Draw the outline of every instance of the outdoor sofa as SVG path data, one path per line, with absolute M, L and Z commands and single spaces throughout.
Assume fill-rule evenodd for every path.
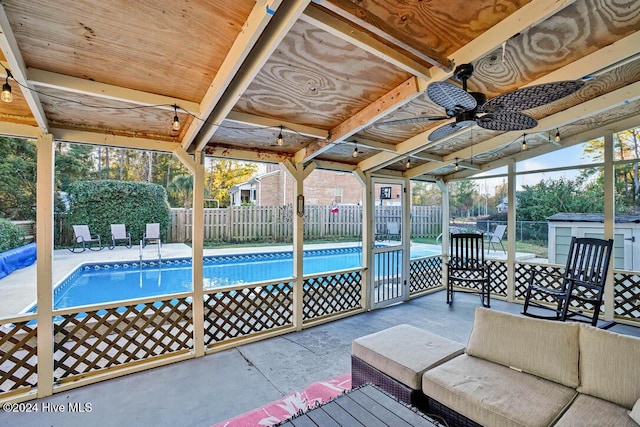
M 453 341 L 404 325 L 401 339 L 393 328 L 353 340 L 352 349 L 352 374 L 354 387 L 370 381 L 428 414 L 444 418 L 450 426 L 462 425 L 467 426 L 637 426 L 640 421 L 640 338 L 622 335 L 584 324 L 535 319 L 478 307 L 469 341 L 463 352 L 458 349 Z M 430 342 L 421 354 L 407 354 L 399 350 L 402 339 L 412 349 L 420 348 L 420 342 Z M 435 357 L 429 353 L 430 348 L 439 354 Z M 452 350 L 448 356 L 446 346 Z

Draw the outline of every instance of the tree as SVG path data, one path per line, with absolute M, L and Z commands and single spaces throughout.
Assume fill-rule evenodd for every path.
M 0 217 L 15 220 L 22 220 L 35 219 L 36 183 L 36 165 L 37 149 L 34 141 L 15 138 L 8 138 L 0 137 Z
M 176 176 L 168 186 L 169 198 L 171 206 L 176 206 L 180 205 L 186 208 L 190 208 L 191 206 L 193 187 L 193 176 L 191 175 Z
M 637 212 L 640 199 L 640 183 L 639 164 L 637 160 L 640 159 L 640 128 L 633 128 L 614 134 L 614 160 L 621 161 L 636 160 L 636 161 L 620 163 L 615 166 L 615 184 L 616 212 L 621 213 Z M 601 138 L 587 142 L 584 149 L 584 153 L 590 157 L 594 162 L 603 162 L 604 140 Z M 581 172 L 581 176 L 585 179 L 589 177 L 602 186 L 604 182 L 604 174 L 602 169 L 587 169 Z
M 230 203 L 230 198 L 229 191 L 233 185 L 238 184 L 247 180 L 257 172 L 257 165 L 252 163 L 248 163 L 229 160 L 213 160 L 206 180 L 206 187 L 209 193 L 209 197 L 220 201 L 220 207 L 227 207 Z
M 586 183 L 581 179 L 571 180 L 564 177 L 556 180 L 549 179 L 530 186 L 523 186 L 523 190 L 518 193 L 517 215 L 519 220 L 526 221 L 545 221 L 551 215 L 562 212 L 573 213 L 592 213 L 603 212 L 604 200 L 603 187 L 590 183 Z
M 474 200 L 474 194 L 476 190 L 476 185 L 474 181 L 468 180 L 463 180 L 450 183 L 450 208 L 451 214 L 455 217 L 465 217 L 470 215 Z
M 412 200 L 412 204 L 416 206 L 428 206 L 441 205 L 442 201 L 442 193 L 434 184 L 426 182 L 414 181 L 411 182 Z

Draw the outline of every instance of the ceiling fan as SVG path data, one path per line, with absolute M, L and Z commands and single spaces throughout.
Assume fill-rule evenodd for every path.
M 584 85 L 584 81 L 560 81 L 532 86 L 519 89 L 499 95 L 487 101 L 485 94 L 478 92 L 467 92 L 467 80 L 472 76 L 474 68 L 472 64 L 463 64 L 456 67 L 453 77 L 462 82 L 462 88 L 447 82 L 433 82 L 427 88 L 427 94 L 432 101 L 445 109 L 446 116 L 429 116 L 389 121 L 375 124 L 375 126 L 389 126 L 432 121 L 447 120 L 455 117 L 455 122 L 440 127 L 431 132 L 428 138 L 431 141 L 435 141 L 474 124 L 486 129 L 500 131 L 513 131 L 530 129 L 538 125 L 537 120 L 521 111 L 538 107 L 547 104 L 574 93 Z

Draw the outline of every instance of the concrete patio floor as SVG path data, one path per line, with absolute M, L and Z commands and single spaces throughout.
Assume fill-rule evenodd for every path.
M 119 426 L 209 426 L 278 399 L 292 392 L 301 390 L 313 382 L 329 379 L 350 371 L 351 342 L 354 338 L 403 323 L 407 323 L 466 344 L 471 330 L 475 308 L 480 305 L 478 295 L 457 293 L 452 306 L 446 305 L 444 292 L 438 292 L 400 304 L 357 315 L 337 321 L 198 358 L 78 388 L 33 401 L 41 408 L 43 404 L 91 403 L 91 413 L 53 413 L 40 411 L 36 413 L 0 413 L 0 426 Z M 511 313 L 520 313 L 522 306 L 493 299 L 492 308 Z M 640 328 L 616 324 L 612 331 L 640 336 Z

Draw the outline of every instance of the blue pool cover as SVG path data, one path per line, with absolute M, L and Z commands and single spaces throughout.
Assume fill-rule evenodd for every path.
M 0 279 L 7 276 L 15 270 L 32 265 L 36 260 L 36 243 L 31 243 L 29 244 L 0 253 Z

